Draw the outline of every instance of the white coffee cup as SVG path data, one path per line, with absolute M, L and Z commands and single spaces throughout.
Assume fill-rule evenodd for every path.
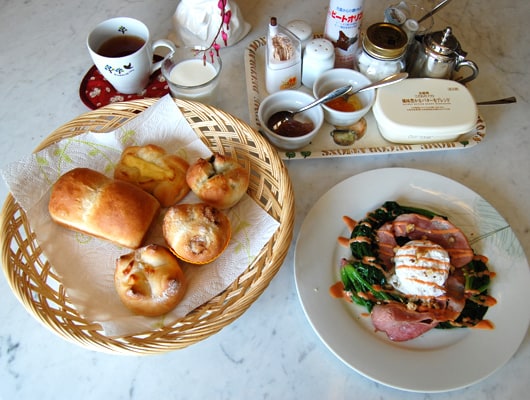
M 176 50 L 174 44 L 168 40 L 162 39 L 151 42 L 149 31 L 146 25 L 138 20 L 126 17 L 117 17 L 101 22 L 91 31 L 87 38 L 87 46 L 94 64 L 107 81 L 119 92 L 126 94 L 140 93 L 148 84 L 150 75 L 155 71 L 160 68 L 162 61 L 153 62 L 153 53 L 157 47 L 167 47 L 172 53 Z

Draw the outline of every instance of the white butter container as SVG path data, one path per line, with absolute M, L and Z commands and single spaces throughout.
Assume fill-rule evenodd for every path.
M 421 78 L 413 78 L 378 89 L 373 111 L 381 135 L 390 142 L 408 144 L 454 141 L 462 134 L 470 132 L 476 125 L 478 114 L 476 102 L 466 87 L 455 81 L 443 79 Z

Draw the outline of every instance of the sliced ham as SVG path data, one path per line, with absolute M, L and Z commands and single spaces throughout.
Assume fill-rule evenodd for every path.
M 465 295 L 465 278 L 463 273 L 461 269 L 456 269 L 453 273 L 449 275 L 445 285 L 446 289 L 446 295 L 442 297 L 444 297 L 447 303 L 446 307 L 448 311 L 452 311 L 455 315 L 452 317 L 448 315 L 446 319 L 453 320 L 457 318 L 465 307 L 466 300 Z
M 473 250 L 469 247 L 470 248 L 447 248 L 446 250 L 448 253 L 451 260 L 451 264 L 456 268 L 462 267 L 471 262 L 474 256 Z
M 386 271 L 390 271 L 393 267 L 394 248 L 396 248 L 397 244 L 394 233 L 392 227 L 392 222 L 387 222 L 380 227 L 376 232 L 378 244 L 378 248 L 379 258 L 383 263 Z
M 398 303 L 388 303 L 390 304 L 376 305 L 372 308 L 371 316 L 372 322 L 376 330 L 385 332 L 389 339 L 393 341 L 399 342 L 411 340 L 432 329 L 439 323 L 430 312 L 419 312 L 407 309 L 405 305 Z
M 409 310 L 404 304 L 398 303 L 391 303 L 374 306 L 371 313 L 372 322 L 377 331 L 381 331 L 385 332 L 390 340 L 398 342 L 410 340 L 415 338 L 435 327 L 440 322 L 456 320 L 462 311 L 465 305 L 464 280 L 466 279 L 460 269 L 454 274 L 450 275 L 446 283 L 447 294 L 436 299 L 439 307 L 432 309 Z
M 472 260 L 474 254 L 464 233 L 458 228 L 444 218 L 438 217 L 429 218 L 419 214 L 402 214 L 393 221 L 392 226 L 395 236 L 400 237 L 407 237 L 412 240 L 423 239 L 427 239 L 441 246 L 448 252 L 451 259 L 451 264 L 457 268 L 464 266 Z

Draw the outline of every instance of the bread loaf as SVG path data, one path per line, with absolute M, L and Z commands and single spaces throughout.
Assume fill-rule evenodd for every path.
M 186 278 L 176 258 L 167 248 L 155 244 L 151 244 L 117 258 L 114 279 L 117 292 L 123 304 L 136 314 L 146 316 L 158 316 L 173 310 L 182 299 L 187 289 Z
M 234 159 L 218 153 L 214 153 L 210 158 L 206 159 L 200 158 L 188 168 L 186 176 L 186 181 L 191 189 L 202 201 L 219 209 L 226 209 L 236 205 L 248 189 L 250 176 L 248 171 L 244 168 Z
M 109 178 L 97 171 L 86 168 L 76 168 L 62 175 L 53 186 L 48 207 L 52 220 L 65 227 L 113 242 L 118 245 L 134 249 L 140 246 L 160 208 L 159 202 L 151 195 L 130 183 Z
M 168 207 L 178 202 L 187 195 L 190 189 L 186 181 L 186 173 L 189 165 L 185 159 L 173 154 L 167 154 L 163 148 L 152 144 L 148 144 L 143 146 L 130 146 L 123 151 L 121 158 L 116 166 L 114 174 L 114 178 L 127 181 L 133 183 L 157 198 L 163 207 Z

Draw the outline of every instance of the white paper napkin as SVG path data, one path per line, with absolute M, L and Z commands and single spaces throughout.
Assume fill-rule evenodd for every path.
M 87 320 L 99 322 L 108 336 L 133 334 L 162 327 L 182 317 L 195 308 L 211 299 L 228 287 L 248 266 L 278 228 L 279 223 L 266 213 L 247 195 L 235 206 L 226 212 L 232 225 L 232 238 L 225 252 L 214 262 L 200 267 L 182 263 L 189 285 L 185 297 L 173 311 L 159 318 L 148 318 L 134 315 L 122 304 L 115 290 L 113 278 L 116 259 L 131 250 L 60 227 L 51 220 L 48 211 L 48 205 L 51 186 L 62 174 L 76 167 L 89 167 L 111 176 L 124 148 L 130 145 L 156 144 L 166 149 L 167 153 L 176 153 L 191 163 L 199 157 L 208 157 L 212 153 L 197 137 L 169 94 L 115 131 L 107 133 L 87 133 L 61 141 L 6 167 L 1 173 L 14 197 L 26 213 L 38 242 L 47 258 L 59 276 L 72 303 Z M 159 227 L 164 211 L 146 243 L 165 244 Z M 191 192 L 181 203 L 199 202 L 196 196 Z

